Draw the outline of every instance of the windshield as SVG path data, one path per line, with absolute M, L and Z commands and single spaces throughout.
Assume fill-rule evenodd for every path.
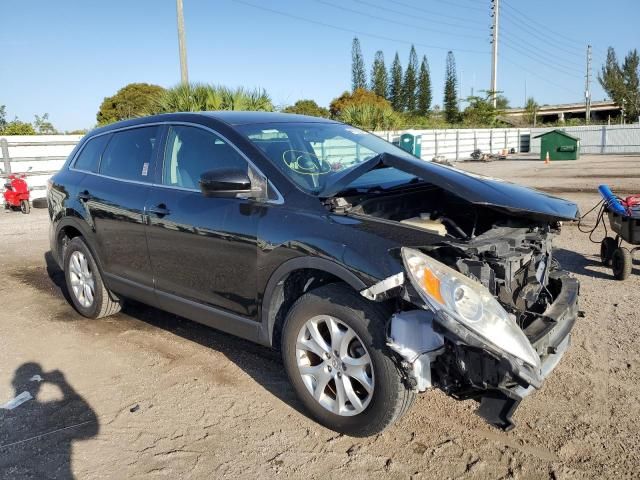
M 335 180 L 343 176 L 345 172 L 383 153 L 416 159 L 412 155 L 372 134 L 347 125 L 328 123 L 275 123 L 246 125 L 239 126 L 238 130 L 265 153 L 274 164 L 303 190 L 313 195 L 322 196 Z M 365 189 L 375 187 L 383 188 L 410 182 L 415 176 L 393 168 L 386 167 L 374 172 L 365 173 L 349 185 L 350 188 Z

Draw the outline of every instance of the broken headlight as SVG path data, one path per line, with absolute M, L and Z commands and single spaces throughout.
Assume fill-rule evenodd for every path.
M 484 286 L 453 269 L 414 249 L 402 248 L 402 255 L 405 267 L 412 284 L 421 296 L 434 311 L 442 311 L 499 349 L 513 355 L 535 368 L 541 367 L 539 357 L 524 334 L 504 309 Z

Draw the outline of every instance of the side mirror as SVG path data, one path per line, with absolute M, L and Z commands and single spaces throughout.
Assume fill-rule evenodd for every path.
M 202 174 L 199 182 L 200 188 L 205 197 L 223 197 L 250 196 L 253 192 L 250 178 L 246 170 L 234 168 L 227 168 L 225 169 L 218 169 L 205 172 Z

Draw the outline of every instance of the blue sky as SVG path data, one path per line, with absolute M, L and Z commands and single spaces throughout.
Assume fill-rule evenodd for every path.
M 434 103 L 441 104 L 446 50 L 454 50 L 463 96 L 490 87 L 489 0 L 229 0 L 184 0 L 190 80 L 235 86 L 265 87 L 276 105 L 290 104 L 301 98 L 311 98 L 324 105 L 350 87 L 351 42 L 354 35 L 359 36 L 368 70 L 376 50 L 381 49 L 389 65 L 397 50 L 405 66 L 411 43 L 415 43 L 419 56 L 427 55 L 434 85 Z M 169 87 L 180 80 L 174 0 L 114 0 L 102 1 L 0 0 L 2 23 L 0 31 L 0 104 L 5 104 L 9 116 L 32 122 L 33 115 L 48 112 L 54 125 L 61 130 L 92 127 L 101 101 L 129 82 L 147 82 Z M 498 86 L 516 107 L 524 102 L 525 91 L 542 104 L 583 100 L 586 43 L 594 45 L 594 75 L 600 68 L 608 45 L 614 46 L 620 58 L 630 49 L 640 47 L 637 22 L 640 17 L 639 0 L 502 0 L 502 38 Z M 594 78 L 593 100 L 605 97 Z

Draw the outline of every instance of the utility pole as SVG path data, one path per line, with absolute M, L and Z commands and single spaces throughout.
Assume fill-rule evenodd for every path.
M 181 83 L 185 85 L 188 84 L 187 56 L 184 26 L 183 5 L 183 0 L 176 0 L 177 12 L 178 43 L 179 43 L 180 68 L 181 72 Z
M 498 39 L 499 17 L 499 4 L 500 0 L 492 0 L 492 15 L 493 19 L 492 32 L 492 64 L 491 87 L 493 98 L 492 102 L 495 109 L 497 106 L 497 73 L 498 67 Z
M 592 49 L 591 45 L 587 45 L 587 61 L 586 65 L 585 86 L 585 105 L 586 109 L 585 118 L 585 123 L 588 125 L 591 119 L 591 91 L 590 87 L 591 83 L 591 75 L 592 53 Z

